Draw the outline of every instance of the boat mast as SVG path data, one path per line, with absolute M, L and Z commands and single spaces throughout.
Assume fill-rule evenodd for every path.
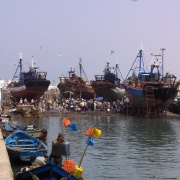
M 164 76 L 164 51 L 167 49 L 164 48 L 159 49 L 162 51 L 162 79 Z
M 16 70 L 12 79 L 12 82 L 15 78 L 19 77 L 22 71 L 22 53 L 20 53 L 19 56 L 19 63 Z M 17 73 L 18 69 L 20 70 L 19 75 L 17 77 Z
M 116 77 L 118 78 L 118 65 L 117 63 L 115 67 L 117 68 L 115 68 L 116 70 L 115 69 L 116 73 Z
M 32 69 L 34 67 L 34 63 L 33 56 L 32 57 Z
M 88 83 L 89 81 L 84 70 L 82 66 L 82 59 L 80 58 L 79 66 L 80 70 L 80 78 L 82 78 L 82 73 L 83 73 Z
M 20 53 L 19 56 L 20 61 L 19 64 L 20 70 L 20 74 L 22 71 L 22 53 Z
M 138 58 L 139 56 L 139 74 L 141 71 L 143 59 L 143 55 L 142 54 L 143 48 L 141 46 L 139 53 Z
M 81 57 L 79 61 L 80 74 L 80 78 L 82 79 L 82 62 Z M 80 89 L 80 100 L 82 96 L 82 91 Z
M 141 69 L 145 70 L 144 69 L 143 56 L 143 52 L 142 54 L 143 50 L 143 45 L 142 43 L 139 51 L 139 52 L 134 61 L 125 79 L 126 81 L 127 77 L 128 79 L 129 73 L 133 70 L 135 69 L 133 68 L 135 63 L 139 57 L 139 74 L 141 71 Z M 142 64 L 143 64 L 143 68 L 142 68 Z
M 80 74 L 80 78 L 82 78 L 82 62 L 81 57 L 79 61 Z

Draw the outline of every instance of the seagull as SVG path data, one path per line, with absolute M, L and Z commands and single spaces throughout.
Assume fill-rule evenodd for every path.
M 62 54 L 54 53 L 55 56 L 63 57 L 63 55 Z
M 16 66 L 16 64 L 12 62 L 10 65 L 11 66 Z
M 113 51 L 111 51 L 110 54 L 111 55 L 115 52 Z

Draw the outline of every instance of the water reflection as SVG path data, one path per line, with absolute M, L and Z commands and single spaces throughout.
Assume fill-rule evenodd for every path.
M 95 139 L 93 147 L 88 147 L 87 151 L 82 163 L 84 170 L 83 176 L 85 180 L 89 180 L 96 179 L 100 180 L 109 179 L 116 179 L 114 180 L 123 179 L 166 179 L 178 179 L 180 176 L 179 167 L 180 169 L 180 161 L 179 140 L 180 136 L 179 132 L 180 124 L 180 119 L 179 117 L 168 119 L 142 119 L 130 117 L 112 116 L 103 116 L 93 115 L 89 116 L 80 114 L 79 115 L 71 118 L 71 122 L 77 124 L 78 132 L 71 132 L 63 127 L 63 131 L 66 139 L 71 143 L 71 154 L 70 159 L 75 160 L 75 163 L 78 164 L 84 150 L 86 138 L 84 134 L 88 128 L 93 126 L 95 122 L 98 128 L 102 130 L 102 134 L 99 139 Z M 20 117 L 12 119 L 13 122 L 18 122 L 21 124 L 36 124 L 37 126 L 44 127 L 48 130 L 48 134 L 46 142 L 48 147 L 48 154 L 50 153 L 52 140 L 56 138 L 57 134 L 62 131 L 61 121 L 59 117 L 45 117 L 42 119 L 25 119 Z

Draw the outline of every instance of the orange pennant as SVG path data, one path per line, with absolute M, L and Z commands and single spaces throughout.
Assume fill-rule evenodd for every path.
M 62 124 L 66 127 L 68 127 L 70 124 L 70 118 L 69 117 L 65 117 L 62 122 Z
M 87 136 L 91 136 L 93 132 L 93 129 L 95 128 L 90 128 L 86 131 L 85 135 Z

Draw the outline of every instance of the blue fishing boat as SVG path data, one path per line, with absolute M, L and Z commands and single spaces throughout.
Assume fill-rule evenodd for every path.
M 51 81 L 46 79 L 47 73 L 47 72 L 42 71 L 38 71 L 36 70 L 40 67 L 35 67 L 35 64 L 32 58 L 32 65 L 29 69 L 28 71 L 23 71 L 22 54 L 20 54 L 20 57 L 18 66 L 11 82 L 11 83 L 8 84 L 8 88 L 13 99 L 17 101 L 18 101 L 22 98 L 23 100 L 26 99 L 29 101 L 34 100 L 39 100 L 39 99 L 45 92 L 48 89 L 50 82 Z
M 44 140 L 46 139 L 47 135 L 47 130 L 44 128 L 40 129 L 33 125 L 23 126 L 21 127 L 17 125 L 15 126 L 8 124 L 10 123 L 4 122 L 6 123 L 0 124 L 1 131 L 4 139 L 17 130 L 21 130 L 39 139 Z
M 34 137 L 28 134 L 23 131 L 17 130 L 6 138 L 5 141 L 7 149 L 9 156 L 12 161 L 19 162 L 23 163 L 28 164 L 32 163 L 36 158 L 38 156 L 42 156 L 46 155 L 47 151 L 47 148 L 45 144 Z
M 142 48 L 141 48 L 130 69 L 127 76 L 126 77 L 124 82 L 123 85 L 126 91 L 126 94 L 129 99 L 129 101 L 132 105 L 132 109 L 134 113 L 143 112 L 147 114 L 152 113 L 156 114 L 157 116 L 158 112 L 162 112 L 166 111 L 167 107 L 172 103 L 174 99 L 177 95 L 178 91 L 179 82 L 176 82 L 176 78 L 174 75 L 167 73 L 164 76 L 163 67 L 164 61 L 163 56 L 164 48 L 160 50 L 162 50 L 162 54 L 155 55 L 151 54 L 153 59 L 150 66 L 150 71 L 145 70 L 145 64 L 143 56 L 143 52 Z M 132 75 L 129 75 L 131 71 Z
M 62 179 L 75 180 L 79 180 L 83 178 L 77 178 L 71 174 L 69 173 L 59 166 L 56 165 L 52 163 L 50 163 L 45 165 L 23 172 L 17 173 L 15 176 L 15 180 L 30 180 L 34 179 L 49 180 L 58 180 Z

